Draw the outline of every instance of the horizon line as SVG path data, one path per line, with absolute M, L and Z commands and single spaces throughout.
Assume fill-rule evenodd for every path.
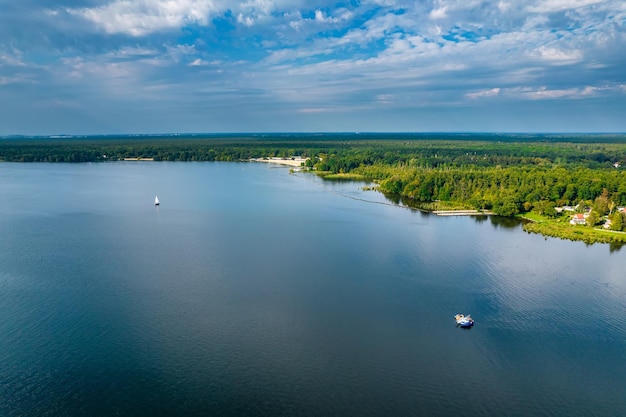
M 496 136 L 560 136 L 564 135 L 573 136 L 626 135 L 626 131 L 600 131 L 592 132 L 570 131 L 539 131 L 535 132 L 525 131 L 443 131 L 259 131 L 257 132 L 180 132 L 158 133 L 105 133 L 71 134 L 60 133 L 54 134 L 8 134 L 0 135 L 2 139 L 20 138 L 27 139 L 36 139 L 40 138 L 55 139 L 89 138 L 106 137 L 183 137 L 187 136 L 206 137 L 233 136 L 265 136 L 274 135 L 278 136 L 291 135 L 299 135 L 303 136 L 310 135 L 328 136 L 333 135 L 412 135 L 416 136 L 431 135 L 473 135 Z

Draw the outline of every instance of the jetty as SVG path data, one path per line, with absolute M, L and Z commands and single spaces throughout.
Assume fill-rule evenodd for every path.
M 439 216 L 475 216 L 492 215 L 495 214 L 491 211 L 466 210 L 436 210 L 431 212 Z

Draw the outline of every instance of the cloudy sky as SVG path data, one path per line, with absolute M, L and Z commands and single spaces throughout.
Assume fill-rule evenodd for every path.
M 364 131 L 599 132 L 626 132 L 626 2 L 619 0 L 349 0 L 341 2 L 321 0 L 0 0 L 0 134 L 64 134 L 211 132 Z

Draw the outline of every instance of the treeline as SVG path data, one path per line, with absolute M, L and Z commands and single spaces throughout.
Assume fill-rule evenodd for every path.
M 410 198 L 415 201 L 427 203 L 435 201 L 452 202 L 463 202 L 473 208 L 481 210 L 491 210 L 500 215 L 509 216 L 536 209 L 548 215 L 556 206 L 575 205 L 581 202 L 592 202 L 604 194 L 609 201 L 621 206 L 626 205 L 626 171 L 613 167 L 609 169 L 593 169 L 582 166 L 545 166 L 528 165 L 524 166 L 470 167 L 455 167 L 421 168 L 409 164 L 394 167 L 381 165 L 357 168 L 353 171 L 361 174 L 367 179 L 379 182 L 381 191 L 391 194 L 396 194 Z
M 449 166 L 465 166 L 482 167 L 528 165 L 574 164 L 594 169 L 609 167 L 615 163 L 626 164 L 626 135 L 612 135 L 573 136 L 569 138 L 557 135 L 474 135 L 460 134 L 453 135 L 401 134 L 278 134 L 274 135 L 234 135 L 199 137 L 170 136 L 158 137 L 96 137 L 74 138 L 0 138 L 0 161 L 31 162 L 91 162 L 132 158 L 152 158 L 158 161 L 236 161 L 259 157 L 324 156 L 320 169 L 334 173 L 348 172 L 360 166 L 407 164 L 422 168 L 433 168 Z
M 124 160 L 126 158 L 151 158 L 157 161 L 241 161 L 259 157 L 287 157 L 298 153 L 304 156 L 311 156 L 306 152 L 307 146 L 296 148 L 292 142 L 271 142 L 246 139 L 195 139 L 183 138 L 175 139 L 169 138 L 128 138 L 122 139 L 94 138 L 84 139 L 0 139 L 0 161 L 13 162 L 96 162 Z
M 481 168 L 516 166 L 571 166 L 582 166 L 593 169 L 610 168 L 615 164 L 624 165 L 626 161 L 626 136 L 624 144 L 594 143 L 585 144 L 575 143 L 544 143 L 437 141 L 424 140 L 387 143 L 378 141 L 353 143 L 346 149 L 331 149 L 321 156 L 317 166 L 320 170 L 335 173 L 349 172 L 360 166 L 383 165 L 407 165 L 418 169 L 462 167 Z

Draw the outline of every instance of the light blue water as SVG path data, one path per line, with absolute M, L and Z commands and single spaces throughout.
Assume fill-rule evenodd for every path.
M 626 416 L 626 254 L 603 245 L 592 245 L 533 236 L 496 219 L 442 218 L 389 205 L 379 193 L 362 191 L 358 183 L 329 183 L 307 174 L 290 175 L 286 169 L 251 163 L 165 163 L 135 162 L 98 164 L 0 164 L 0 416 L 193 416 L 197 415 L 340 416 L 421 415 L 448 416 Z M 472 313 L 477 325 L 468 331 L 454 327 L 454 313 Z M 157 193 L 162 206 L 151 205 Z

